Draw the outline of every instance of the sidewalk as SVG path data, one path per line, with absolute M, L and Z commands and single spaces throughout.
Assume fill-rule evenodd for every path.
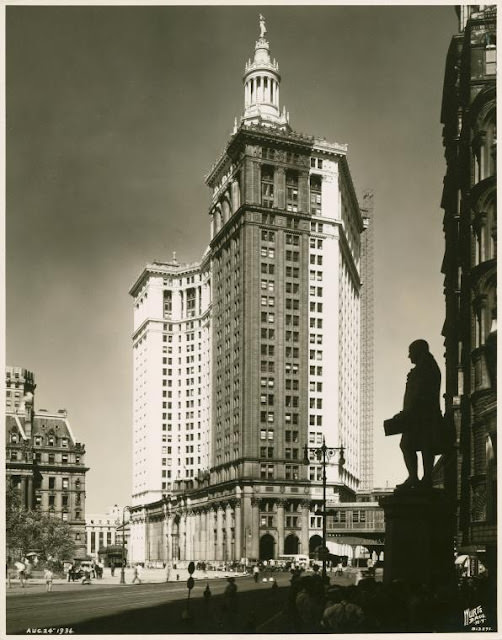
M 149 584 L 156 583 L 166 583 L 167 571 L 165 568 L 154 569 L 148 568 L 141 571 L 141 582 Z M 106 568 L 101 579 L 95 578 L 91 578 L 91 585 L 106 586 L 120 585 L 121 575 L 121 569 L 115 569 L 115 575 L 111 576 L 110 569 Z M 193 575 L 195 580 L 208 580 L 230 576 L 240 577 L 248 574 L 240 572 L 206 571 L 196 570 Z M 45 585 L 45 580 L 41 577 L 34 577 L 27 580 L 24 589 L 20 584 L 18 578 L 11 578 L 11 586 L 6 586 L 6 593 L 16 593 L 24 591 L 32 586 L 39 585 Z M 186 568 L 170 569 L 169 583 L 184 582 L 189 578 L 189 574 Z M 81 585 L 81 580 L 73 582 L 68 582 L 66 578 L 60 578 L 56 577 L 53 581 L 53 586 L 65 586 L 70 589 Z M 132 583 L 133 575 L 133 568 L 125 568 L 125 581 L 126 585 Z

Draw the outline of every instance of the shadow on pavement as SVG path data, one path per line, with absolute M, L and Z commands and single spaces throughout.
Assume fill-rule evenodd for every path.
M 212 595 L 207 602 L 199 596 L 190 600 L 188 617 L 186 599 L 106 616 L 72 625 L 75 634 L 206 634 L 270 632 L 283 633 L 292 632 L 288 627 L 287 618 L 281 612 L 286 606 L 288 587 L 280 587 L 275 590 L 269 589 L 260 589 L 237 593 L 237 605 L 230 611 L 225 609 L 223 595 Z M 275 631 L 276 626 L 282 627 Z

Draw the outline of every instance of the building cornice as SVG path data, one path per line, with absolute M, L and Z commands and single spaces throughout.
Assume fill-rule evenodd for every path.
M 147 277 L 153 275 L 159 275 L 163 276 L 167 275 L 171 276 L 178 277 L 201 271 L 201 265 L 205 262 L 204 257 L 201 261 L 197 262 L 181 264 L 157 262 L 155 261 L 146 265 L 139 276 L 129 290 L 129 294 L 134 297 L 137 293 L 137 291 Z
M 74 475 L 77 473 L 86 473 L 91 468 L 77 465 L 65 465 L 37 463 L 37 467 L 40 472 L 46 471 L 47 472 L 65 472 Z M 6 466 L 7 470 L 32 471 L 34 466 L 32 462 L 14 461 L 6 461 Z

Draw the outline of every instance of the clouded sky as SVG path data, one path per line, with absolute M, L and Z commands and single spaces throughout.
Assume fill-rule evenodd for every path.
M 253 54 L 260 11 L 265 15 L 272 56 L 278 60 L 282 77 L 281 101 L 290 113 L 290 124 L 297 131 L 349 144 L 349 163 L 358 194 L 370 187 L 374 192 L 375 220 L 375 484 L 382 486 L 405 477 L 397 437 L 384 440 L 381 423 L 400 409 L 408 369 L 407 346 L 414 338 L 425 337 L 443 369 L 442 325 L 444 317 L 441 266 L 443 247 L 441 196 L 444 168 L 439 116 L 446 51 L 458 25 L 453 6 L 271 6 L 59 7 L 9 6 L 6 11 L 7 125 L 7 261 L 7 364 L 27 367 L 37 376 L 36 409 L 68 409 L 73 432 L 87 447 L 87 512 L 130 502 L 132 410 L 132 301 L 127 291 L 148 261 L 169 259 L 175 250 L 180 261 L 198 261 L 209 242 L 209 191 L 203 179 L 231 135 L 234 119 L 243 113 L 243 65 Z

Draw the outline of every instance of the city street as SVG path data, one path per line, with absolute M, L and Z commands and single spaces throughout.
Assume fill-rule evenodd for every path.
M 273 628 L 281 618 L 280 613 L 285 605 L 290 577 L 290 573 L 274 573 L 279 589 L 272 591 L 272 582 L 260 582 L 256 584 L 251 576 L 235 578 L 238 589 L 238 608 L 229 615 L 222 613 L 222 595 L 227 582 L 225 578 L 197 579 L 191 594 L 189 619 L 186 620 L 187 594 L 186 582 L 127 584 L 100 584 L 98 580 L 89 585 L 63 583 L 55 584 L 53 593 L 46 593 L 44 585 L 30 585 L 25 589 L 15 586 L 7 590 L 7 634 L 26 634 L 29 630 L 51 630 L 52 635 L 119 633 L 137 634 L 152 633 L 209 633 L 257 631 L 265 632 Z M 209 603 L 204 602 L 203 593 L 207 583 L 212 593 Z

